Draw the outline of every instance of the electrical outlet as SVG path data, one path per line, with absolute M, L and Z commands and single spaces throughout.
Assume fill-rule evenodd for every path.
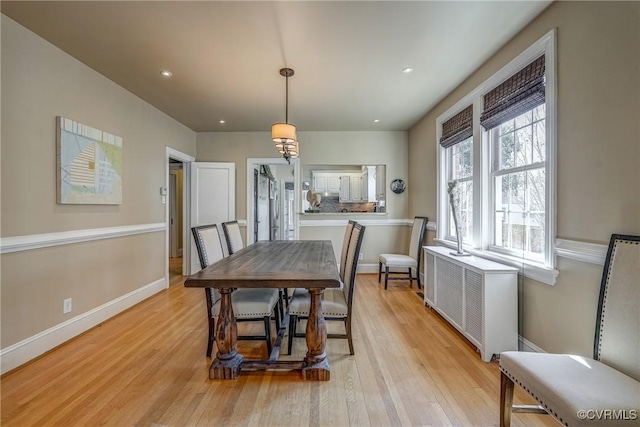
M 359 258 L 357 259 L 362 260 L 363 260 L 364 256 L 363 252 L 360 252 L 359 254 Z
M 63 300 L 63 314 L 66 314 L 72 311 L 72 299 L 70 298 Z

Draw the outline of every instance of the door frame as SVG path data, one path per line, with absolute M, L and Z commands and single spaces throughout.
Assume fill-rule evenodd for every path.
M 247 184 L 246 193 L 246 245 L 254 243 L 254 226 L 253 222 L 254 208 L 254 200 L 253 196 L 254 188 L 253 170 L 260 165 L 288 165 L 287 159 L 281 158 L 247 158 L 246 181 Z M 294 167 L 294 191 L 300 190 L 300 159 L 290 159 L 290 165 Z M 301 203 L 300 196 L 296 196 L 296 211 L 294 214 L 294 239 L 299 240 L 299 215 Z
M 169 166 L 170 158 L 183 162 L 183 196 L 182 201 L 183 223 L 183 231 L 182 235 L 183 243 L 183 250 L 182 273 L 184 276 L 188 271 L 188 266 L 190 266 L 190 251 L 185 249 L 189 247 L 189 239 L 191 234 L 189 228 L 191 215 L 190 208 L 191 167 L 191 163 L 195 161 L 194 157 L 167 146 L 166 145 L 165 162 L 165 186 L 159 191 L 168 191 L 170 177 Z M 168 199 L 165 194 L 165 222 L 166 226 L 165 233 L 165 276 L 166 286 L 168 289 L 169 283 L 169 265 L 170 249 L 169 245 L 170 221 L 169 206 Z

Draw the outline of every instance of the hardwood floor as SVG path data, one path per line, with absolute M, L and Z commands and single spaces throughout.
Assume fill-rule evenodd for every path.
M 483 363 L 475 349 L 437 315 L 423 306 L 421 298 L 403 281 L 390 282 L 388 291 L 384 291 L 374 275 L 358 275 L 356 290 L 354 332 L 355 355 L 350 357 L 346 340 L 329 340 L 327 350 L 331 363 L 331 382 L 304 382 L 296 372 L 245 372 L 235 381 L 208 380 L 209 361 L 205 356 L 207 333 L 205 301 L 202 289 L 185 289 L 179 279 L 169 288 L 27 365 L 1 378 L 1 425 L 6 426 L 42 426 L 49 425 L 82 426 L 106 425 L 119 426 L 229 426 L 244 425 L 267 426 L 368 426 L 433 425 L 489 426 L 498 424 L 499 372 L 497 362 Z M 551 417 L 527 414 L 512 414 L 513 426 L 556 425 Z M 264 357 L 264 343 L 239 342 L 239 350 L 249 357 Z M 305 351 L 305 339 L 295 339 L 292 357 L 301 360 Z M 517 389 L 514 400 L 518 403 L 533 403 Z M 239 325 L 241 332 L 263 326 L 243 324 Z M 339 322 L 330 322 L 329 328 L 342 327 Z

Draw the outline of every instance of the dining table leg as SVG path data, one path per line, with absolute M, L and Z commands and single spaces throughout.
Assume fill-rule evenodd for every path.
M 310 300 L 309 316 L 306 328 L 306 339 L 308 351 L 304 360 L 304 366 L 302 370 L 302 377 L 306 380 L 317 380 L 326 381 L 330 380 L 330 366 L 329 359 L 325 352 L 327 337 L 327 329 L 322 309 L 321 300 L 321 295 L 324 289 L 316 288 L 309 288 Z
M 210 379 L 237 379 L 240 371 L 240 366 L 243 360 L 243 356 L 237 352 L 237 326 L 231 301 L 231 296 L 233 289 L 225 288 L 219 289 L 221 297 L 219 315 L 217 319 L 215 333 L 215 338 L 218 350 L 216 357 L 211 365 L 209 375 Z

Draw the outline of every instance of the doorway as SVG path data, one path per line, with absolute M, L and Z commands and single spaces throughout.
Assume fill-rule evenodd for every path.
M 184 202 L 184 162 L 173 158 L 169 158 L 169 186 L 168 191 L 169 219 L 168 223 L 169 229 L 169 283 L 172 284 L 177 281 L 182 277 L 182 267 L 184 243 L 184 237 L 183 235 L 185 214 L 183 210 Z
M 262 240 L 294 240 L 298 238 L 298 219 L 297 210 L 299 204 L 295 189 L 297 185 L 299 173 L 299 160 L 293 158 L 290 165 L 284 158 L 248 158 L 247 166 L 247 244 Z
M 182 277 L 183 273 L 183 255 L 185 244 L 184 228 L 185 216 L 184 207 L 187 203 L 184 203 L 184 162 L 173 158 L 169 158 L 169 176 L 168 199 L 169 221 L 168 219 L 169 233 L 169 285 L 179 282 Z
M 166 167 L 165 178 L 165 186 L 160 189 L 160 195 L 165 208 L 165 220 L 167 227 L 165 242 L 165 279 L 168 286 L 189 273 L 188 266 L 190 261 L 189 240 L 189 232 L 188 227 L 190 215 L 190 198 L 189 194 L 191 165 L 195 159 L 191 156 L 166 146 L 165 163 Z

